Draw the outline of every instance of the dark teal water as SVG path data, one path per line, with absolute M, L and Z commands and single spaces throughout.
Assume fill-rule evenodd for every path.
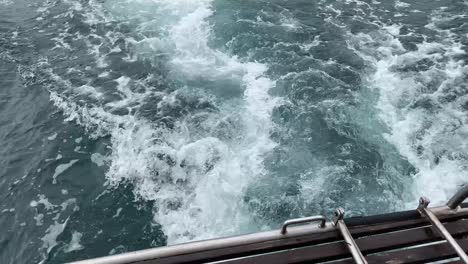
M 120 0 L 46 1 L 0 0 L 0 188 L 0 263 L 59 263 L 190 241 L 277 228 L 284 219 L 319 214 L 330 215 L 336 207 L 343 206 L 349 215 L 368 215 L 416 207 L 417 196 L 426 195 L 436 204 L 445 201 L 458 186 L 468 182 L 468 2 L 460 0 L 442 1 L 410 0 L 403 1 L 201 0 Z

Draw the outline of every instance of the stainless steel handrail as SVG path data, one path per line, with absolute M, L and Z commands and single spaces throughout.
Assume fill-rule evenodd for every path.
M 445 239 L 452 247 L 456 252 L 460 258 L 464 263 L 468 264 L 468 257 L 464 250 L 460 246 L 444 226 L 439 220 L 435 214 L 428 208 L 430 202 L 426 197 L 421 197 L 419 203 L 418 210 L 422 216 L 427 217 L 431 223 Z
M 269 241 L 281 240 L 287 238 L 301 237 L 326 232 L 334 232 L 338 227 L 344 239 L 358 263 L 367 263 L 352 237 L 344 220 L 344 212 L 337 212 L 335 225 L 331 224 L 326 224 L 326 219 L 322 216 L 309 217 L 285 221 L 281 228 L 281 233 L 276 230 L 268 231 L 244 235 L 208 240 L 157 248 L 153 248 L 149 249 L 92 259 L 74 262 L 76 264 L 125 264 L 148 260 L 154 260 L 177 256 L 200 253 L 208 251 L 228 248 L 257 243 L 263 243 Z M 427 209 L 428 201 L 424 203 L 418 210 L 419 214 L 423 214 L 433 221 L 433 225 L 441 231 L 444 238 L 448 237 L 445 229 L 438 219 L 438 217 L 447 217 L 468 212 L 468 208 L 460 207 L 461 203 L 468 197 L 468 184 L 455 194 L 446 205 Z M 320 221 L 320 226 L 310 225 L 289 226 L 291 225 L 316 221 Z M 283 235 L 287 232 L 287 236 Z
M 287 233 L 287 227 L 290 225 L 300 224 L 314 222 L 320 221 L 319 227 L 322 228 L 324 228 L 326 224 L 326 219 L 324 216 L 320 215 L 319 216 L 305 217 L 303 218 L 291 219 L 284 222 L 281 228 L 281 234 L 283 234 L 283 235 Z
M 168 246 L 164 247 L 154 248 L 108 256 L 74 262 L 74 264 L 126 264 L 144 261 L 154 259 L 154 260 L 176 256 L 185 255 L 214 250 L 236 247 L 238 246 L 273 241 L 286 238 L 286 237 L 277 230 L 274 230 L 248 234 L 193 242 Z M 335 231 L 335 227 L 331 225 L 327 225 L 323 228 L 318 227 L 311 225 L 300 225 L 298 226 L 292 226 L 287 229 L 289 239 L 290 238 L 307 236 L 319 233 Z
M 343 219 L 344 217 L 344 209 L 340 208 L 337 208 L 335 214 L 335 218 L 334 222 L 336 226 L 338 226 L 339 229 L 351 253 L 354 260 L 357 264 L 366 264 L 368 263 L 364 256 L 357 245 L 345 223 Z
M 455 209 L 459 206 L 460 206 L 463 201 L 468 198 L 468 185 L 466 185 L 460 189 L 447 203 L 446 205 L 451 209 Z

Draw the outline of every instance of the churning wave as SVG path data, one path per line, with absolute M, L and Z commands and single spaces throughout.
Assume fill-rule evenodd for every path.
M 461 184 L 465 182 L 467 149 L 463 139 L 467 132 L 464 116 L 466 68 L 462 56 L 466 53 L 456 34 L 438 27 L 452 17 L 437 10 L 427 27 L 436 33 L 430 41 L 413 32 L 402 33 L 402 25 L 386 23 L 373 14 L 379 10 L 364 2 L 355 1 L 354 11 L 367 13 L 371 19 L 361 18 L 368 25 L 377 27 L 357 34 L 347 29 L 346 22 L 341 20 L 343 7 L 326 6 L 322 11 L 329 15 L 325 22 L 341 31 L 348 53 L 343 56 L 359 56 L 363 67 L 353 62 L 340 61 L 337 67 L 357 71 L 365 88 L 358 92 L 351 92 L 348 99 L 325 99 L 315 106 L 323 110 L 336 108 L 354 115 L 351 125 L 361 127 L 363 133 L 380 133 L 384 139 L 371 143 L 380 145 L 381 151 L 388 151 L 387 143 L 391 143 L 404 160 L 398 164 L 384 165 L 385 177 L 372 176 L 375 183 L 364 183 L 360 178 L 370 169 L 378 170 L 379 165 L 363 170 L 356 166 L 356 156 L 342 163 L 325 161 L 328 157 L 319 155 L 310 160 L 314 165 L 302 172 L 297 181 L 300 193 L 292 197 L 279 198 L 280 202 L 271 201 L 268 193 L 276 191 L 260 182 L 279 180 L 270 177 L 264 162 L 278 146 L 278 139 L 272 139 L 271 133 L 285 133 L 272 122 L 272 112 L 282 104 L 298 104 L 291 98 L 271 95 L 278 81 L 314 76 L 346 86 L 327 70 L 306 69 L 301 72 L 287 72 L 274 79 L 268 75 L 268 60 L 262 63 L 235 56 L 220 48 L 213 48 L 213 24 L 209 21 L 215 12 L 212 1 L 123 1 L 91 2 L 85 7 L 73 2 L 72 15 L 75 11 L 91 31 L 83 33 L 65 33 L 55 40 L 56 50 L 77 50 L 65 40 L 70 37 L 86 43 L 86 52 L 100 72 L 95 78 L 79 86 L 70 82 L 70 74 L 86 74 L 90 66 L 73 67 L 62 73 L 57 73 L 57 66 L 50 66 L 49 74 L 61 87 L 50 87 L 52 100 L 68 117 L 87 128 L 91 136 L 111 135 L 111 145 L 106 176 L 111 186 L 117 186 L 123 182 L 132 184 L 135 194 L 142 199 L 154 201 L 154 221 L 160 224 L 170 243 L 234 234 L 262 228 L 255 215 L 268 219 L 281 206 L 293 207 L 286 215 L 291 216 L 302 211 L 325 211 L 339 203 L 326 192 L 340 191 L 361 192 L 370 187 L 383 188 L 385 196 L 379 198 L 377 209 L 389 205 L 389 200 L 398 200 L 395 209 L 413 206 L 412 201 L 421 194 L 429 195 L 437 202 L 442 202 Z M 378 118 L 363 124 L 362 110 L 343 106 L 343 100 L 356 100 L 373 104 L 370 111 Z M 282 12 L 279 26 L 288 31 L 297 31 L 306 26 L 290 17 L 290 13 Z M 259 27 L 274 28 L 277 24 L 258 18 L 254 20 L 240 19 L 236 21 Z M 307 52 L 323 45 L 322 35 L 299 47 Z M 422 37 L 422 41 L 409 48 L 401 44 L 400 37 Z M 125 63 L 144 72 L 116 72 L 117 63 Z M 344 125 L 335 112 L 326 120 L 327 126 Z M 376 198 L 354 193 L 349 204 Z M 339 151 L 353 155 L 352 144 L 344 143 Z M 364 205 L 349 209 L 356 212 L 373 212 Z M 387 188 L 397 182 L 402 190 L 391 193 Z M 411 7 L 398 3 L 394 6 L 401 12 Z M 274 47 L 292 47 L 295 43 L 281 42 Z M 336 62 L 324 59 L 318 62 L 324 67 Z M 111 24 L 112 31 L 98 30 Z M 257 194 L 251 193 L 261 187 L 266 188 Z M 376 100 L 366 98 L 377 92 Z M 395 156 L 384 157 L 389 164 Z M 299 105 L 301 112 L 312 111 Z M 350 173 L 357 173 L 356 179 L 349 178 Z M 77 98 L 87 98 L 83 105 Z M 320 196 L 328 198 L 318 203 Z M 287 153 L 297 152 L 289 147 Z M 239 42 L 233 38 L 231 46 Z M 405 164 L 407 160 L 414 172 Z M 407 172 L 413 179 L 404 177 Z
M 96 204 L 107 194 L 129 189 L 136 200 L 150 204 L 151 245 L 158 246 L 274 228 L 287 218 L 319 214 L 330 215 L 336 207 L 343 206 L 349 215 L 375 214 L 415 207 L 418 196 L 424 195 L 441 204 L 462 184 L 467 183 L 468 163 L 468 88 L 467 84 L 468 4 L 464 1 L 422 3 L 427 1 L 300 1 L 266 0 L 244 1 L 205 0 L 102 0 L 65 1 L 39 1 L 25 6 L 29 20 L 5 31 L 0 17 L 0 58 L 17 67 L 23 86 L 45 88 L 55 108 L 60 110 L 60 118 L 84 131 L 71 143 L 75 149 L 68 152 L 61 148 L 17 181 L 29 180 L 28 175 L 45 177 L 30 196 L 29 207 L 35 210 L 33 226 L 46 232 L 37 238 L 44 263 L 58 256 L 88 252 L 87 243 L 109 231 L 100 230 L 95 234 L 77 225 L 70 231 L 65 243 L 61 235 L 75 219 L 87 204 L 66 189 L 81 179 L 66 176 L 88 173 L 83 164 L 87 159 L 99 166 L 98 174 L 105 178 L 105 191 L 91 201 Z M 61 136 L 60 131 L 55 131 L 47 137 L 48 144 L 64 144 L 71 135 Z M 102 151 L 86 150 L 83 141 L 94 141 Z M 128 213 L 120 205 L 113 209 L 113 219 Z M 114 243 L 110 254 L 127 250 L 126 245 Z M 16 1 L 0 1 L 0 8 L 15 7 Z M 5 215 L 15 212 L 13 206 L 4 208 Z M 165 238 L 156 238 L 160 228 Z M 53 195 L 60 188 L 58 198 Z
M 181 83 L 175 85 L 177 89 L 161 91 L 149 84 L 150 73 L 146 80 L 119 74 L 118 78 L 113 78 L 112 70 L 108 70 L 111 54 L 120 52 L 118 39 L 111 39 L 115 33 L 109 33 L 104 37 L 91 33 L 86 36 L 77 35 L 80 39 L 105 38 L 113 45 L 109 53 L 103 54 L 100 50 L 103 44 L 88 43 L 88 53 L 94 57 L 97 65 L 102 71 L 97 78 L 114 83 L 112 92 L 116 99 L 108 97 L 106 87 L 87 84 L 74 88 L 65 77 L 50 70 L 50 76 L 68 89 L 51 88 L 51 100 L 71 119 L 86 127 L 92 136 L 111 135 L 111 153 L 108 158 L 109 169 L 106 175 L 110 186 L 118 186 L 121 182 L 131 183 L 137 196 L 143 199 L 155 201 L 154 220 L 161 225 L 168 238 L 168 244 L 237 233 L 241 230 L 247 231 L 252 226 L 242 199 L 246 187 L 257 177 L 265 173 L 262 162 L 264 155 L 276 146 L 269 136 L 272 127 L 271 114 L 280 101 L 268 93 L 276 83 L 266 76 L 267 66 L 260 63 L 245 61 L 210 47 L 211 26 L 207 19 L 213 14 L 210 1 L 170 1 L 114 2 L 91 5 L 92 10 L 85 14 L 88 24 L 109 23 L 124 18 L 129 21 L 138 20 L 134 26 L 137 34 L 148 35 L 138 38 L 124 39 L 121 44 L 132 50 L 131 58 L 123 58 L 134 62 L 149 54 L 153 58 L 164 58 L 170 76 L 176 76 Z M 74 99 L 81 96 L 94 99 L 91 104 L 79 105 Z M 153 32 L 152 26 L 158 25 L 160 32 Z M 78 72 L 83 69 L 70 68 L 68 72 Z M 58 49 L 72 48 L 65 44 Z M 154 17 L 165 19 L 153 21 Z
M 396 147 L 400 153 L 416 170 L 412 177 L 410 192 L 413 200 L 422 195 L 430 196 L 435 204 L 446 202 L 461 185 L 466 184 L 468 168 L 467 158 L 468 148 L 466 137 L 468 133 L 467 104 L 468 88 L 466 81 L 468 74 L 466 46 L 466 37 L 460 32 L 464 24 L 459 21 L 467 18 L 462 4 L 462 9 L 455 13 L 456 7 L 440 7 L 429 14 L 430 18 L 425 28 L 433 34 L 428 36 L 420 32 L 408 30 L 403 24 L 383 24 L 378 32 L 371 34 L 358 34 L 352 38 L 364 58 L 370 62 L 374 69 L 366 78 L 370 88 L 378 91 L 379 97 L 375 107 L 380 111 L 378 115 L 390 130 L 384 134 L 386 140 Z M 417 12 L 408 4 L 402 6 L 413 13 Z M 406 200 L 408 208 L 414 207 L 414 202 Z M 410 45 L 407 39 L 418 39 Z

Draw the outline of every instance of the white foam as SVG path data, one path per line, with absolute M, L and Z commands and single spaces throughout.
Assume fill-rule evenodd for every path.
M 281 26 L 287 29 L 288 30 L 294 31 L 300 28 L 300 23 L 295 19 L 291 16 L 287 16 L 283 14 L 280 14 L 280 18 Z
M 463 61 L 455 56 L 465 53 L 451 33 L 437 28 L 433 18 L 433 23 L 428 26 L 439 31 L 439 40 L 435 42 L 424 42 L 418 45 L 416 51 L 406 51 L 394 36 L 397 30 L 385 28 L 392 36 L 388 35 L 382 40 L 378 40 L 381 47 L 374 56 L 362 56 L 374 64 L 376 70 L 369 78 L 372 87 L 379 90 L 380 96 L 377 107 L 380 111 L 380 116 L 391 131 L 384 137 L 395 146 L 401 154 L 418 170 L 414 176 L 413 195 L 413 200 L 408 202 L 408 207 L 413 207 L 417 197 L 424 195 L 431 198 L 434 204 L 446 202 L 459 186 L 467 183 L 466 176 L 468 172 L 467 162 L 468 146 L 466 139 L 468 135 L 468 125 L 464 111 L 461 106 L 466 101 L 467 95 L 459 96 L 455 100 L 447 102 L 443 97 L 461 91 L 460 82 L 468 73 L 468 68 Z M 424 59 L 434 64 L 426 69 L 408 73 L 395 71 L 401 67 L 409 67 L 420 62 Z M 423 107 L 413 107 L 420 100 L 429 102 L 433 106 Z M 374 41 L 367 38 L 361 38 L 363 42 Z M 427 87 L 439 83 L 433 90 Z
M 400 8 L 406 8 L 411 6 L 410 4 L 405 2 L 400 1 L 396 0 L 398 1 L 395 1 L 395 7 Z
M 73 211 L 78 211 L 79 208 L 78 207 L 76 204 L 76 200 L 75 198 L 71 198 L 69 199 L 68 199 L 61 203 L 60 206 L 62 211 L 66 210 L 69 206 L 74 205 L 76 205 L 73 207 Z
M 36 222 L 36 226 L 41 226 L 43 225 L 43 221 L 44 215 L 42 214 L 36 214 L 33 218 Z
M 110 76 L 110 72 L 106 71 L 101 73 L 97 76 L 100 78 L 105 78 L 109 76 Z
M 80 161 L 77 159 L 75 159 L 65 164 L 61 164 L 57 166 L 53 175 L 53 184 L 56 184 L 57 182 L 56 178 L 65 171 L 69 169 L 71 167 L 77 162 Z
M 141 120 L 112 131 L 112 149 L 110 170 L 107 175 L 111 183 L 118 184 L 122 179 L 131 180 L 134 184 L 137 195 L 145 199 L 156 201 L 155 220 L 161 224 L 170 244 L 193 240 L 238 233 L 248 229 L 252 224 L 242 201 L 243 193 L 248 185 L 257 177 L 264 173 L 263 156 L 276 145 L 268 136 L 273 125 L 270 119 L 272 110 L 279 103 L 267 93 L 276 84 L 265 76 L 267 67 L 259 63 L 245 63 L 236 58 L 213 49 L 207 44 L 212 30 L 206 19 L 213 14 L 208 1 L 159 1 L 161 8 L 179 16 L 174 25 L 168 27 L 170 40 L 173 45 L 171 64 L 177 72 L 187 79 L 204 78 L 210 80 L 237 79 L 244 87 L 244 104 L 232 110 L 227 106 L 220 106 L 221 113 L 214 114 L 213 119 L 233 114 L 230 111 L 238 111 L 241 119 L 242 137 L 232 142 L 222 140 L 209 134 L 201 138 L 193 138 L 191 134 L 197 131 L 190 131 L 190 125 L 181 120 L 173 131 L 165 131 L 155 130 L 151 125 Z M 175 164 L 171 166 L 155 157 L 159 153 L 163 153 L 172 159 Z M 177 92 L 165 98 L 160 105 L 173 104 Z M 153 144 L 155 138 L 163 139 L 163 143 Z M 183 10 L 173 9 L 181 6 L 184 6 Z M 207 122 L 207 126 L 212 126 L 212 122 Z
M 118 208 L 116 212 L 112 217 L 113 218 L 115 218 L 119 217 L 120 214 L 123 209 L 124 208 Z
M 84 249 L 84 248 L 80 243 L 80 241 L 82 237 L 82 233 L 75 231 L 73 231 L 71 240 L 68 245 L 64 250 L 67 253 L 74 251 L 78 251 Z
M 37 196 L 40 198 L 36 201 L 37 200 L 33 200 L 30 202 L 30 206 L 32 207 L 36 207 L 40 204 L 44 205 L 44 206 L 46 210 L 52 210 L 56 206 L 49 202 L 45 195 L 41 194 Z
M 92 86 L 88 85 L 83 85 L 76 88 L 77 92 L 81 94 L 86 94 L 92 96 L 90 97 L 98 98 L 102 96 L 102 93 L 96 90 L 96 88 Z
M 401 25 L 391 24 L 393 25 L 384 26 L 383 28 L 387 30 L 391 35 L 396 36 L 400 35 Z
M 103 166 L 105 164 L 106 158 L 106 157 L 98 153 L 93 153 L 91 156 L 91 161 L 97 165 L 98 166 Z
M 238 83 L 244 94 L 239 98 L 226 101 L 212 99 L 201 89 L 186 87 L 165 95 L 160 103 L 154 107 L 163 112 L 165 108 L 179 104 L 179 96 L 199 96 L 214 104 L 218 111 L 207 111 L 202 122 L 196 123 L 190 114 L 176 121 L 173 129 L 165 129 L 132 114 L 121 116 L 108 112 L 107 107 L 123 107 L 140 104 L 149 94 L 132 92 L 130 85 L 136 81 L 127 76 L 122 76 L 115 80 L 122 99 L 108 103 L 104 106 L 76 104 L 66 93 L 53 90 L 50 96 L 55 105 L 61 109 L 67 117 L 66 121 L 74 121 L 84 127 L 92 139 L 109 134 L 111 139 L 111 153 L 109 157 L 109 170 L 106 174 L 110 186 L 117 186 L 124 181 L 133 183 L 135 193 L 139 198 L 155 201 L 154 218 L 157 223 L 161 224 L 170 244 L 245 232 L 254 226 L 243 202 L 244 191 L 256 178 L 265 174 L 262 157 L 277 145 L 269 138 L 272 127 L 271 114 L 280 101 L 270 96 L 269 91 L 276 84 L 265 75 L 269 67 L 260 63 L 245 61 L 210 47 L 209 43 L 212 29 L 208 19 L 213 13 L 210 0 L 142 0 L 137 2 L 119 1 L 104 4 L 109 14 L 108 16 L 101 6 L 86 14 L 86 23 L 94 24 L 109 20 L 114 16 L 120 18 L 135 17 L 139 24 L 134 26 L 139 30 L 147 30 L 149 38 L 139 41 L 125 39 L 133 47 L 136 54 L 128 59 L 135 60 L 139 58 L 138 53 L 159 55 L 163 53 L 168 56 L 172 73 L 185 80 L 229 81 Z M 88 43 L 89 53 L 93 54 L 99 67 L 107 67 L 107 60 L 105 54 L 100 53 L 99 46 Z M 232 137 L 222 137 L 215 133 L 224 122 L 232 119 Z M 49 76 L 64 87 L 72 87 L 71 83 L 50 71 Z M 58 166 L 53 180 L 61 173 L 74 164 L 70 162 Z M 86 89 L 80 88 L 73 91 L 82 94 L 99 92 L 94 88 Z M 90 159 L 98 165 L 103 165 L 103 158 L 93 154 Z M 164 31 L 156 37 L 152 27 L 156 27 Z M 111 40 L 118 38 L 110 31 L 106 36 Z M 148 15 L 149 10 L 160 16 Z M 100 5 L 94 1 L 91 5 Z M 222 86 L 215 89 L 226 89 Z
M 41 239 L 43 243 L 40 251 L 43 258 L 39 263 L 43 263 L 47 260 L 47 256 L 54 247 L 58 245 L 57 239 L 59 235 L 63 233 L 69 219 L 60 220 L 62 213 L 66 211 L 70 206 L 75 205 L 72 209 L 74 211 L 80 210 L 76 204 L 76 198 L 71 198 L 66 200 L 59 205 L 52 204 L 44 194 L 39 194 L 37 200 L 33 200 L 30 202 L 30 206 L 36 209 L 36 213 L 33 218 L 36 222 L 37 227 L 43 226 L 45 222 L 49 222 L 54 221 L 47 228 L 44 235 Z M 80 235 L 73 233 L 71 242 L 69 244 L 65 249 L 66 252 L 69 252 L 80 249 L 79 241 L 81 237 Z M 38 207 L 43 204 L 44 208 Z M 54 215 L 51 219 L 51 215 Z
M 57 133 L 55 133 L 53 134 L 47 138 L 47 139 L 51 141 L 56 139 L 57 135 Z
M 56 239 L 63 231 L 69 219 L 68 217 L 63 223 L 58 222 L 56 221 L 51 225 L 47 228 L 46 233 L 41 239 L 43 242 L 43 246 L 41 248 L 46 249 L 47 253 L 51 253 L 50 252 L 58 243 Z
M 3 213 L 5 213 L 9 212 L 13 213 L 11 212 L 15 212 L 15 208 L 6 208 L 8 209 L 4 209 L 0 212 Z

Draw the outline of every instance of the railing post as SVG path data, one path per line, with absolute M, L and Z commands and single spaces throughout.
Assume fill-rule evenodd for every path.
M 438 231 L 441 235 L 452 247 L 456 252 L 460 258 L 464 263 L 468 264 L 468 257 L 465 252 L 456 241 L 444 226 L 439 220 L 435 214 L 428 208 L 430 202 L 426 197 L 421 197 L 418 208 L 419 213 L 423 216 L 425 216 Z
M 344 217 L 344 209 L 340 208 L 338 208 L 335 213 L 335 217 L 334 222 L 336 227 L 337 225 L 349 249 L 356 264 L 366 264 L 368 263 L 356 243 L 348 229 L 343 219 Z
M 464 200 L 468 198 L 468 185 L 466 185 L 460 189 L 447 203 L 446 205 L 451 209 L 456 209 Z

